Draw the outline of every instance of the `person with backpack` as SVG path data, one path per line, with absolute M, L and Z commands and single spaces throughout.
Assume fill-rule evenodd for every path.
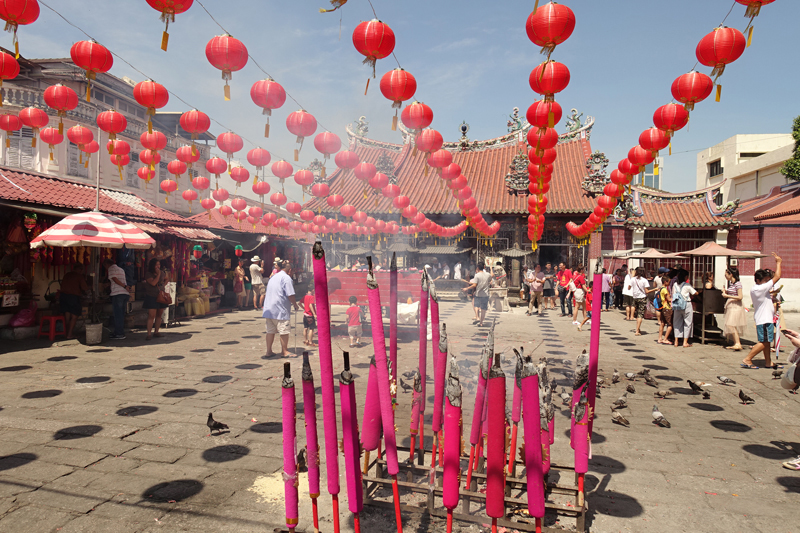
M 645 315 L 648 295 L 658 289 L 650 287 L 650 283 L 645 277 L 645 269 L 642 267 L 637 267 L 634 272 L 634 276 L 631 280 L 631 289 L 634 302 L 636 325 L 635 336 L 641 336 L 641 325 Z
M 687 280 L 689 273 L 685 270 L 681 269 L 678 273 L 672 293 L 673 326 L 675 339 L 674 346 L 678 348 L 681 338 L 685 348 L 691 347 L 690 339 L 693 335 L 693 312 L 692 297 L 698 293 Z

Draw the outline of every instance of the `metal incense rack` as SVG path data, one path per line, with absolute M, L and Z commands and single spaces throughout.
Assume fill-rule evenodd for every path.
M 545 477 L 545 516 L 540 530 L 545 533 L 562 533 L 570 523 L 561 520 L 574 520 L 574 531 L 584 533 L 587 506 L 584 495 L 578 489 L 578 477 L 573 468 L 551 464 L 550 471 Z M 400 471 L 397 477 L 401 496 L 415 493 L 428 495 L 424 505 L 400 502 L 401 511 L 426 514 L 446 519 L 447 511 L 441 504 L 443 471 L 441 467 L 436 468 L 433 494 L 429 490 L 430 465 L 425 463 L 425 455 L 430 453 L 417 449 L 413 465 L 407 460 L 400 463 Z M 525 477 L 517 477 L 513 470 L 506 478 L 505 502 L 506 516 L 496 521 L 499 526 L 508 527 L 521 531 L 536 532 L 534 518 L 527 513 L 527 485 Z M 462 483 L 460 490 L 461 506 L 460 512 L 454 510 L 453 515 L 454 520 L 485 525 L 489 520 L 484 513 L 486 495 L 477 488 L 486 482 L 485 458 L 479 458 L 477 469 L 473 471 L 469 490 L 465 490 Z M 364 504 L 393 510 L 392 493 L 392 479 L 387 473 L 385 460 L 379 456 L 368 464 L 367 469 L 362 478 L 364 485 Z M 469 457 L 461 455 L 462 474 L 466 472 L 465 466 Z M 410 448 L 398 446 L 398 452 L 410 456 Z

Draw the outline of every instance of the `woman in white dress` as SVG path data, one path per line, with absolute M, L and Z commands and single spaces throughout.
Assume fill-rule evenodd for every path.
M 726 349 L 738 351 L 743 349 L 740 343 L 740 337 L 744 332 L 747 325 L 743 303 L 743 293 L 738 268 L 730 266 L 726 269 L 725 276 L 728 283 L 722 295 L 726 300 L 725 307 L 725 334 L 729 341 L 734 343 Z

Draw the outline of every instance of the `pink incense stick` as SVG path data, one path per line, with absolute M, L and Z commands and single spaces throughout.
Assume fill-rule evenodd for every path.
M 361 441 L 363 449 L 368 452 L 377 449 L 380 441 L 381 431 L 381 416 L 378 386 L 378 375 L 376 366 L 375 357 L 373 356 L 370 361 L 366 396 L 364 408 L 363 422 L 363 426 L 361 434 Z
M 508 474 L 513 476 L 515 473 L 516 449 L 518 430 L 518 425 L 521 418 L 522 403 L 521 376 L 524 364 L 524 360 L 521 352 L 523 349 L 521 346 L 520 351 L 514 350 L 517 360 L 513 385 L 512 422 L 513 423 L 511 437 L 511 441 L 509 449 L 509 457 Z
M 576 369 L 573 381 L 573 392 L 570 406 L 573 413 L 580 398 L 581 391 L 583 387 L 587 382 L 589 369 L 589 357 L 585 350 L 576 358 Z M 571 417 L 570 438 L 570 445 L 574 450 L 576 445 L 575 440 L 575 428 L 576 422 L 574 416 Z
M 505 375 L 500 366 L 500 355 L 497 353 L 494 364 L 490 369 L 487 387 L 488 395 L 488 416 L 487 457 L 486 510 L 487 515 L 493 519 L 494 525 L 497 518 L 505 517 L 505 475 L 504 471 L 506 464 L 505 446 L 506 428 L 506 398 Z
M 589 438 L 588 425 L 591 415 L 589 404 L 586 396 L 587 384 L 583 384 L 578 391 L 574 391 L 578 396 L 578 401 L 574 406 L 572 412 L 574 443 L 575 467 L 575 472 L 579 474 L 585 474 L 588 470 Z
M 284 469 L 283 473 L 285 497 L 286 526 L 293 531 L 298 526 L 298 490 L 296 429 L 295 425 L 296 415 L 296 399 L 294 382 L 291 377 L 290 365 L 287 361 L 284 365 L 284 377 L 282 381 L 282 405 L 283 449 Z
M 319 527 L 318 518 L 317 499 L 320 494 L 320 464 L 316 414 L 316 396 L 314 382 L 309 360 L 309 355 L 306 350 L 303 355 L 302 384 L 306 438 L 309 495 L 312 501 L 314 528 L 318 531 Z
M 421 275 L 420 309 L 419 330 L 419 362 L 418 369 L 420 373 L 421 383 L 421 401 L 419 405 L 420 418 L 419 419 L 419 432 L 421 455 L 424 453 L 424 415 L 426 403 L 426 382 L 427 360 L 427 333 L 428 311 L 429 289 L 429 279 L 426 271 L 424 268 Z
M 541 413 L 539 377 L 532 363 L 526 363 L 523 368 L 521 380 L 523 404 L 523 419 L 525 443 L 525 455 L 524 459 L 526 468 L 528 510 L 530 514 L 536 518 L 537 526 L 544 516 L 545 510 L 545 496 L 542 441 L 542 432 L 545 426 L 542 422 Z
M 494 327 L 490 331 L 481 356 L 475 401 L 470 432 L 470 443 L 471 445 L 470 458 L 465 489 L 469 490 L 472 477 L 472 473 L 478 460 L 479 453 L 476 453 L 476 448 L 481 440 L 483 414 L 486 401 L 486 387 L 488 376 L 489 359 L 493 351 L 493 333 Z M 489 348 L 490 340 L 492 346 Z
M 448 510 L 448 533 L 452 532 L 452 512 L 458 505 L 460 493 L 459 485 L 462 436 L 462 391 L 458 375 L 458 368 L 454 356 L 450 361 L 450 368 L 446 388 L 446 394 L 444 420 L 444 427 L 445 441 L 443 463 L 443 504 Z
M 323 414 L 326 460 L 326 467 L 328 491 L 333 497 L 335 510 L 338 509 L 338 495 L 340 491 L 339 478 L 338 449 L 338 430 L 336 422 L 336 402 L 334 390 L 329 303 L 325 253 L 320 241 L 316 241 L 312 250 L 313 258 L 318 334 Z M 338 512 L 334 512 L 334 531 L 338 533 Z
M 359 462 L 360 454 L 359 435 L 355 389 L 355 385 L 350 368 L 348 352 L 344 352 L 344 369 L 339 378 L 340 383 L 339 388 L 340 395 L 343 438 L 343 447 L 345 459 L 345 468 L 347 483 L 348 508 L 354 514 L 355 522 L 363 508 L 363 497 L 362 476 Z
M 402 518 L 400 512 L 399 492 L 397 481 L 397 475 L 399 468 L 394 420 L 394 412 L 392 404 L 385 337 L 382 316 L 379 288 L 373 272 L 371 255 L 367 257 L 369 270 L 367 280 L 368 296 L 373 342 L 378 378 L 379 397 L 386 455 L 387 471 L 393 478 L 393 489 L 398 533 L 402 533 Z
M 447 333 L 440 333 L 439 308 L 438 298 L 435 287 L 435 283 L 431 281 L 429 289 L 431 325 L 432 333 L 432 354 L 434 370 L 434 404 L 432 422 L 431 428 L 434 433 L 438 433 L 441 429 L 444 400 L 444 391 L 447 360 L 447 354 L 441 352 L 441 336 Z M 446 328 L 443 324 L 441 328 Z
M 398 332 L 397 328 L 398 320 L 398 275 L 396 257 L 396 253 L 393 251 L 390 266 L 390 299 L 389 308 L 390 320 L 390 329 L 389 358 L 391 362 L 391 377 L 393 385 L 394 396 L 396 397 L 397 389 L 397 381 L 398 371 L 397 367 L 398 341 Z
M 555 406 L 553 405 L 552 396 L 555 385 L 555 380 L 552 384 L 548 380 L 548 374 L 547 370 L 546 359 L 542 358 L 539 365 L 536 367 L 539 383 L 540 418 L 541 436 L 543 459 L 542 469 L 544 474 L 549 473 L 551 461 L 550 454 L 550 447 L 553 442 L 554 434 L 554 422 Z
M 590 339 L 589 375 L 588 400 L 593 412 L 595 412 L 595 408 L 597 385 L 597 378 L 599 358 L 601 316 L 602 298 L 593 298 L 592 305 L 592 319 Z M 595 273 L 593 277 L 593 287 L 602 287 L 602 273 Z M 593 429 L 593 417 L 590 417 L 588 430 L 591 437 Z M 597 265 L 602 270 L 602 260 L 600 260 Z M 591 444 L 590 446 L 590 458 L 591 456 Z
M 419 428 L 419 420 L 420 416 L 419 409 L 419 405 L 422 400 L 421 395 L 421 389 L 420 374 L 417 369 L 414 374 L 413 385 L 413 397 L 411 407 L 410 436 L 410 452 L 409 461 L 413 463 L 416 444 L 416 439 Z

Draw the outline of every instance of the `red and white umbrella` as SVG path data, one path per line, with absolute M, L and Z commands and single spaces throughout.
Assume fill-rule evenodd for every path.
M 85 212 L 67 216 L 62 220 L 42 233 L 31 241 L 31 248 L 38 248 L 46 245 L 56 247 L 70 247 L 85 246 L 107 248 L 122 248 L 124 244 L 127 248 L 140 249 L 148 249 L 155 243 L 154 239 L 131 223 L 114 216 L 98 212 Z

